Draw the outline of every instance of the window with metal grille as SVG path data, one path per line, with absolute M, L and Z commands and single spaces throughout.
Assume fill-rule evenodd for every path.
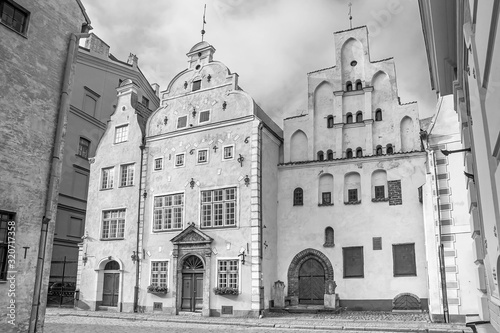
M 102 170 L 101 185 L 101 189 L 108 189 L 113 188 L 114 176 L 114 167 L 109 167 L 111 168 L 103 168 Z
M 18 32 L 22 34 L 26 34 L 29 17 L 29 12 L 17 4 L 12 1 L 2 0 L 0 2 L 0 22 Z
M 177 119 L 177 129 L 183 128 L 187 126 L 187 116 L 185 115 L 186 116 L 182 116 Z
M 343 274 L 344 278 L 355 278 L 364 277 L 363 247 L 344 247 L 343 250 Z
M 124 142 L 128 140 L 128 125 L 123 125 L 125 126 L 120 126 L 116 127 L 115 132 L 115 139 L 114 141 L 115 143 L 119 143 Z
M 185 153 L 183 153 L 175 155 L 175 167 L 180 167 L 184 166 L 185 160 Z
M 375 193 L 375 199 L 381 199 L 385 198 L 385 186 L 376 186 L 374 187 Z
M 303 192 L 302 188 L 297 188 L 294 190 L 293 197 L 293 205 L 296 206 L 302 206 L 303 204 Z
M 193 81 L 192 87 L 192 91 L 196 91 L 201 89 L 201 80 L 195 80 L 197 81 Z
M 203 191 L 201 193 L 201 228 L 222 227 L 232 227 L 236 225 L 236 187 L 230 187 L 232 188 L 227 188 Z
M 88 158 L 88 156 L 90 145 L 90 141 L 84 138 L 80 137 L 79 146 L 77 155 L 84 158 Z
M 150 285 L 155 285 L 157 286 L 166 287 L 168 282 L 168 261 L 151 261 L 151 276 Z
M 154 200 L 153 231 L 159 231 L 178 230 L 182 228 L 183 223 L 184 193 L 176 193 L 178 194 L 173 194 L 161 196 L 156 196 Z
M 206 122 L 210 120 L 210 111 L 202 111 L 201 113 L 200 111 L 199 122 L 200 123 Z
M 163 168 L 163 158 L 156 158 L 154 161 L 154 169 L 155 171 L 162 170 Z
M 417 276 L 416 270 L 415 251 L 414 243 L 409 244 L 393 244 L 393 260 L 394 276 Z
M 351 202 L 357 202 L 358 200 L 358 193 L 357 189 L 348 189 L 348 201 Z
M 232 145 L 230 146 L 226 146 L 223 148 L 224 154 L 224 159 L 233 159 L 234 157 L 234 146 Z
M 239 285 L 239 260 L 235 259 L 229 260 L 218 260 L 218 287 L 221 288 L 227 287 L 228 288 L 233 288 L 238 289 Z
M 198 153 L 197 159 L 198 163 L 202 164 L 203 163 L 207 163 L 208 161 L 208 149 L 202 149 L 204 150 L 199 150 Z
M 9 257 L 9 243 L 11 246 L 15 246 L 14 238 L 12 233 L 9 236 L 9 232 L 16 232 L 15 225 L 15 220 L 14 222 L 15 213 L 0 211 L 0 281 L 5 281 L 7 277 L 7 273 L 9 264 L 9 259 L 13 259 L 13 257 Z
M 121 209 L 119 210 L 111 210 L 103 212 L 103 219 L 101 239 L 123 239 L 124 237 L 125 213 L 125 209 Z
M 121 165 L 121 170 L 120 174 L 121 174 L 120 186 L 122 187 L 127 186 L 131 186 L 133 185 L 134 177 L 134 164 L 129 164 L 125 165 Z
M 322 204 L 331 204 L 331 192 L 322 192 Z

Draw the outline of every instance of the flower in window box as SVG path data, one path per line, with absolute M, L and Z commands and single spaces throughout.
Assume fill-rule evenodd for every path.
M 168 288 L 165 286 L 160 286 L 156 284 L 151 284 L 151 285 L 147 287 L 148 293 L 162 294 L 166 294 L 168 292 Z
M 238 288 L 226 287 L 217 287 L 213 289 L 213 290 L 216 295 L 238 295 L 239 293 L 239 292 Z

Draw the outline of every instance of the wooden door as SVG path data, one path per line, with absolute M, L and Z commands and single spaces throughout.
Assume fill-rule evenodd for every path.
M 182 280 L 182 295 L 181 310 L 195 312 L 193 311 L 201 310 L 203 305 L 203 273 L 183 273 Z
M 109 306 L 116 307 L 118 302 L 119 284 L 119 273 L 104 273 L 103 291 L 102 302 L 102 306 Z
M 325 275 L 324 270 L 322 266 L 317 260 L 313 259 L 309 259 L 303 263 L 299 271 L 299 303 L 304 304 L 324 304 L 325 282 Z

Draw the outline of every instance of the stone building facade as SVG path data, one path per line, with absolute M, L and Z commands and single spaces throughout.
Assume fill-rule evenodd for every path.
M 90 22 L 80 1 L 66 1 L 63 7 L 59 1 L 51 0 L 45 1 L 9 0 L 2 2 L 0 17 L 0 61 L 2 70 L 0 76 L 0 135 L 2 139 L 0 159 L 0 177 L 2 188 L 0 201 L 0 299 L 2 332 L 21 332 L 34 331 L 36 325 L 41 332 L 44 316 L 58 194 L 68 109 L 73 75 L 73 62 L 79 38 L 90 29 Z

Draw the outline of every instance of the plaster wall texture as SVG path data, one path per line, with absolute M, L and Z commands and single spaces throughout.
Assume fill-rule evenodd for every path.
M 287 281 L 287 272 L 291 261 L 296 254 L 305 248 L 313 248 L 325 254 L 332 263 L 339 296 L 341 300 L 372 299 L 391 299 L 402 292 L 410 292 L 422 298 L 427 298 L 424 232 L 421 224 L 422 216 L 417 188 L 425 182 L 424 171 L 421 167 L 426 158 L 421 152 L 402 157 L 386 157 L 363 159 L 316 163 L 302 166 L 279 166 L 278 245 L 278 280 Z M 388 180 L 401 180 L 403 205 L 389 206 L 389 202 L 372 202 L 371 176 L 374 170 L 386 170 Z M 392 244 L 415 243 L 417 277 L 393 277 L 392 267 L 388 265 L 392 260 Z M 364 278 L 343 278 L 342 247 L 363 246 L 364 262 Z M 344 175 L 350 172 L 360 173 L 361 184 L 360 205 L 344 205 Z M 333 174 L 332 206 L 319 206 L 318 174 Z M 325 229 L 328 225 L 334 229 L 335 247 L 323 247 Z M 300 186 L 304 192 L 304 206 L 293 206 L 293 190 Z M 373 251 L 372 246 L 372 237 L 382 237 L 382 250 Z M 408 216 L 408 211 L 417 212 Z
M 15 213 L 16 229 L 16 298 L 16 328 L 21 332 L 27 331 L 28 327 L 33 295 L 41 228 L 46 206 L 51 160 L 54 143 L 61 89 L 70 33 L 80 33 L 85 17 L 76 1 L 67 1 L 63 4 L 57 1 L 36 2 L 21 0 L 16 2 L 31 13 L 27 33 L 23 36 L 5 26 L 0 26 L 0 61 L 2 69 L 0 76 L 0 84 L 3 88 L 0 93 L 0 121 L 2 125 L 0 132 L 2 140 L 0 163 L 0 177 L 5 195 L 0 200 L 0 210 Z M 52 248 L 49 244 L 46 249 L 44 274 L 48 277 L 43 279 L 40 312 L 41 324 L 45 313 L 45 301 Z M 10 283 L 0 283 L 0 292 L 5 296 L 0 298 L 0 306 L 4 314 L 11 298 L 7 297 Z M 56 214 L 54 201 L 47 204 L 53 208 L 50 218 L 48 244 L 52 242 Z M 14 328 L 6 324 L 7 316 L 2 315 L 1 325 L 7 329 Z M 23 247 L 27 247 L 25 258 Z

